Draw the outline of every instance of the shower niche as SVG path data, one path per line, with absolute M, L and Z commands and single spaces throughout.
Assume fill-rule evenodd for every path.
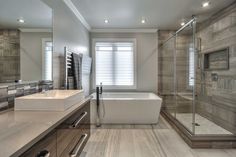
M 204 54 L 204 70 L 228 70 L 229 68 L 229 48 L 223 48 L 225 49 L 216 50 L 218 51 L 209 52 Z

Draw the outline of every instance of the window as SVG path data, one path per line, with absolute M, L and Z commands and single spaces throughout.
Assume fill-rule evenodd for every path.
M 42 61 L 43 62 L 42 64 L 43 68 L 42 66 L 42 72 L 43 80 L 52 80 L 52 53 L 53 45 L 51 39 L 42 39 L 42 46 L 43 44 L 42 49 L 43 50 Z
M 106 88 L 115 89 L 123 89 L 134 88 L 136 87 L 135 74 L 136 74 L 135 69 L 135 41 L 133 40 L 124 40 L 120 41 L 97 41 L 94 43 L 95 51 L 94 58 L 95 56 L 95 85 L 100 85 L 101 82 Z
M 195 70 L 194 69 L 194 56 L 195 58 L 194 53 L 194 51 L 193 44 L 190 44 L 189 51 L 189 69 L 188 80 L 188 84 L 189 88 L 190 88 L 192 89 L 194 85 Z

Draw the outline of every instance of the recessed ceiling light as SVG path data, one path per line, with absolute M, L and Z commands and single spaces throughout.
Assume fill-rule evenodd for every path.
M 204 7 L 204 8 L 209 6 L 210 4 L 210 2 L 208 1 L 206 1 L 202 3 L 202 7 Z
M 24 23 L 25 21 L 22 19 L 18 19 L 16 20 L 20 23 Z
M 181 22 L 181 26 L 184 26 L 185 24 L 185 22 Z
M 141 21 L 142 24 L 145 24 L 146 22 L 145 18 L 144 20 L 143 18 Z
M 106 19 L 105 18 L 104 23 L 108 24 L 106 23 L 109 23 L 108 19 Z

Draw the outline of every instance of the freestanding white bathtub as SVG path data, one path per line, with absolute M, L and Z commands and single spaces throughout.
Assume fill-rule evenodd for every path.
M 129 92 L 113 92 L 111 93 L 103 93 L 100 97 L 100 105 L 99 109 L 100 117 L 100 123 L 103 124 L 154 124 L 158 122 L 162 101 L 162 99 L 153 93 L 149 93 Z M 91 123 L 95 124 L 97 119 L 96 93 L 92 94 L 93 97 L 91 101 Z

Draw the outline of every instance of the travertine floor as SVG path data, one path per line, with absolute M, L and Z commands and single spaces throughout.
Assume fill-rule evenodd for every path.
M 91 136 L 89 140 L 82 153 L 81 157 L 236 157 L 236 149 L 191 149 L 168 124 L 161 116 L 158 125 L 104 125 L 100 128 L 93 127 Z
M 232 135 L 232 133 L 223 128 L 211 121 L 206 118 L 203 117 L 198 114 L 195 114 L 195 122 L 200 125 L 199 126 L 195 126 L 195 134 L 204 134 L 217 135 L 221 134 L 228 135 Z M 191 131 L 193 130 L 192 125 L 192 114 L 190 113 L 177 113 L 176 115 L 176 119 L 177 119 L 185 126 Z M 236 157 L 236 155 L 234 156 Z

